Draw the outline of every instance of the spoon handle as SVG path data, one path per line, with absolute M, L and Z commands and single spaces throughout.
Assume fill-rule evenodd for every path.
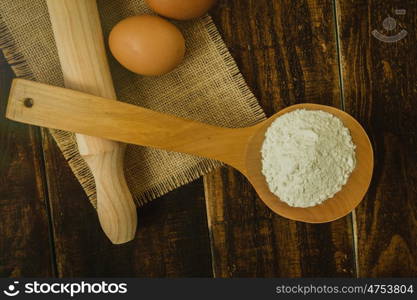
M 190 154 L 222 161 L 240 170 L 244 165 L 246 147 L 254 130 L 254 127 L 235 129 L 218 127 L 154 111 L 137 106 L 63 88 L 51 86 L 22 79 L 14 79 L 11 90 L 6 115 L 9 119 L 29 124 L 63 130 L 134 144 Z

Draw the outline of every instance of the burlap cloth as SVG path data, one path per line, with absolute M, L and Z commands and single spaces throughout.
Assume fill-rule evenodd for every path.
M 130 72 L 121 67 L 108 52 L 110 66 L 117 95 L 119 100 L 183 117 L 226 127 L 240 127 L 252 125 L 262 120 L 265 116 L 257 101 L 247 86 L 210 17 L 207 16 L 198 20 L 183 22 L 175 22 L 180 28 L 186 39 L 187 52 L 184 62 L 174 71 L 161 77 L 143 77 Z M 63 86 L 63 78 L 45 1 L 39 0 L 0 0 L 0 47 L 17 76 L 26 78 L 58 86 Z M 191 181 L 208 172 L 218 165 L 218 162 L 182 154 L 129 145 L 125 156 L 125 172 L 129 187 L 136 201 L 140 205 Z M 88 167 L 79 154 L 73 134 L 61 131 L 50 130 L 51 133 L 92 203 L 95 207 L 96 199 L 94 179 Z M 98 4 L 105 40 L 113 26 L 122 19 L 129 16 L 146 13 L 152 13 L 141 0 L 99 0 Z

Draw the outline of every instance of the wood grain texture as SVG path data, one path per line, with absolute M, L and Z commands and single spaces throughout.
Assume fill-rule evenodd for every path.
M 8 91 L 13 74 L 9 66 L 5 63 L 3 55 L 0 54 L 0 90 L 1 94 L 0 103 L 0 277 L 27 277 L 54 276 L 54 269 L 52 261 L 52 255 L 49 238 L 48 217 L 47 211 L 46 186 L 42 161 L 42 150 L 40 146 L 40 140 L 39 129 L 7 120 L 4 117 Z
M 302 102 L 320 103 L 340 107 L 340 96 L 332 1 L 265 1 L 220 1 L 212 12 L 215 22 L 218 26 L 227 45 L 236 60 L 241 71 L 269 116 L 286 106 Z M 257 198 L 255 193 L 243 177 L 229 168 L 222 168 L 205 177 L 207 210 L 213 253 L 214 274 L 219 277 L 253 277 L 348 276 L 354 276 L 354 255 L 352 239 L 352 225 L 350 216 L 331 223 L 316 225 L 294 222 L 275 215 Z
M 416 217 L 417 207 L 417 154 L 417 111 L 415 101 L 417 97 L 417 54 L 416 50 L 417 2 L 413 0 L 401 1 L 355 1 L 339 0 L 337 10 L 338 16 L 342 69 L 344 84 L 344 99 L 346 110 L 360 120 L 367 130 L 372 139 L 376 155 L 373 182 L 367 197 L 357 210 L 359 277 L 376 277 L 417 276 L 417 221 Z M 385 43 L 371 36 L 372 29 L 388 36 L 397 34 L 403 29 L 409 32 L 405 38 L 395 43 Z M 382 24 L 384 19 L 389 16 L 393 17 L 398 24 L 392 31 L 385 30 Z M 406 15 L 395 15 L 395 9 L 406 9 Z
M 133 241 L 122 245 L 113 245 L 103 234 L 97 220 L 97 214 L 90 204 L 84 192 L 75 178 L 50 135 L 44 130 L 44 143 L 45 157 L 53 219 L 57 265 L 59 277 L 168 277 L 211 277 L 211 269 L 210 250 L 204 204 L 204 197 L 202 181 L 196 181 L 146 205 L 139 210 L 139 228 Z

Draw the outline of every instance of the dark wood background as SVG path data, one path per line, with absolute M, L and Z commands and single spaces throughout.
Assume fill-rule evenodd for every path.
M 2 56 L 0 64 L 1 109 L 0 114 L 0 277 L 34 276 L 78 277 L 91 276 L 188 277 L 304 277 L 323 276 L 364 277 L 417 276 L 417 67 L 416 32 L 417 2 L 413 0 L 400 1 L 328 0 L 221 0 L 211 12 L 215 22 L 246 80 L 268 115 L 289 105 L 302 102 L 322 103 L 344 109 L 358 119 L 370 135 L 375 153 L 375 169 L 371 186 L 364 200 L 352 214 L 328 224 L 307 224 L 288 220 L 272 213 L 260 200 L 244 177 L 229 167 L 224 167 L 188 185 L 174 191 L 139 210 L 139 228 L 135 241 L 115 247 L 106 239 L 99 226 L 96 214 L 47 131 L 6 120 L 4 114 L 8 91 L 13 74 Z M 390 36 L 402 29 L 408 30 L 408 37 L 395 43 L 384 43 L 370 35 L 373 29 Z M 388 15 L 397 19 L 397 28 L 389 33 L 381 24 Z M 395 9 L 406 9 L 406 15 L 396 16 Z

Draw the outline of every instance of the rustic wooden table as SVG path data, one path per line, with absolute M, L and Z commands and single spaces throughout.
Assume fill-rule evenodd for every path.
M 400 1 L 328 0 L 223 0 L 212 10 L 212 16 L 246 80 L 268 115 L 289 105 L 301 102 L 320 103 L 342 108 L 360 121 L 371 137 L 375 153 L 374 177 L 367 196 L 352 214 L 331 223 L 315 225 L 291 221 L 274 214 L 260 201 L 247 181 L 233 169 L 224 167 L 188 185 L 174 191 L 139 210 L 139 228 L 135 241 L 115 247 L 106 239 L 99 226 L 96 214 L 50 136 L 45 130 L 5 120 L 4 113 L 8 91 L 13 74 L 2 57 L 0 69 L 1 98 L 0 125 L 0 276 L 57 276 L 220 277 L 262 277 L 339 276 L 352 277 L 417 276 L 417 108 L 417 52 L 416 48 L 417 4 L 415 0 Z M 370 34 L 375 29 L 386 35 L 393 35 L 403 29 L 408 31 L 408 36 L 394 43 L 381 42 Z M 383 28 L 383 20 L 389 15 L 397 21 L 396 28 L 390 31 Z

